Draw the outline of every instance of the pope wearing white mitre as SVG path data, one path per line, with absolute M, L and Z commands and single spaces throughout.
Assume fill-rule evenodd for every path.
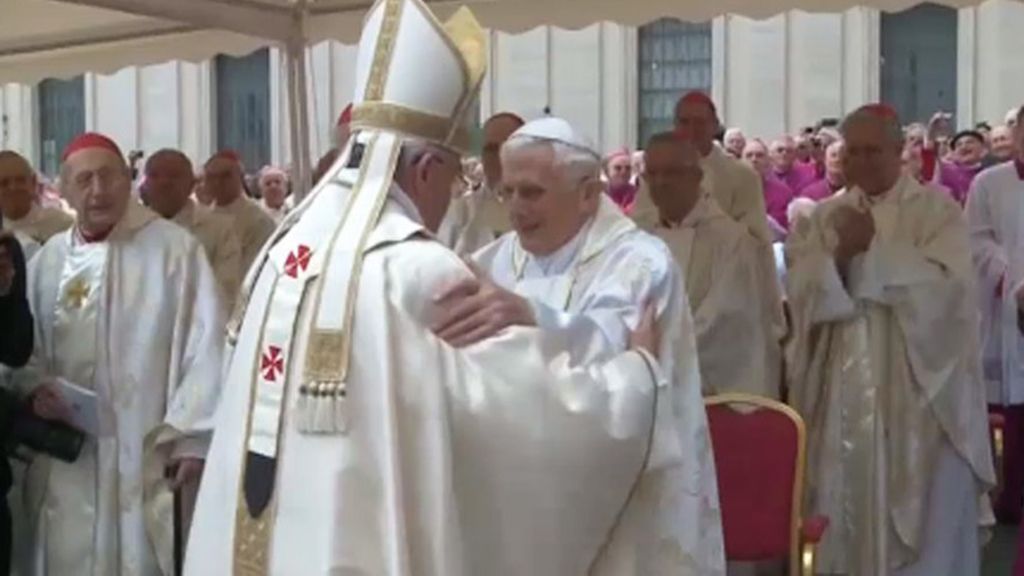
M 601 365 L 573 368 L 563 338 L 528 328 L 512 328 L 495 339 L 458 351 L 431 334 L 436 297 L 449 286 L 473 276 L 464 263 L 432 237 L 451 199 L 451 186 L 460 169 L 459 151 L 469 140 L 463 125 L 485 71 L 485 34 L 467 9 L 441 25 L 420 0 L 380 0 L 369 11 L 360 43 L 350 141 L 333 168 L 277 230 L 250 272 L 231 331 L 235 340 L 211 455 L 200 492 L 184 570 L 187 575 L 555 576 L 634 573 L 609 571 L 625 554 L 642 554 L 686 574 L 676 542 L 648 540 L 649 548 L 620 550 L 617 537 L 629 499 L 642 496 L 641 473 L 650 462 L 677 458 L 678 447 L 651 441 L 663 386 L 656 361 L 641 352 L 625 352 Z
M 986 493 L 994 483 L 978 348 L 978 321 L 967 227 L 958 204 L 902 172 L 903 131 L 896 113 L 884 104 L 859 108 L 844 120 L 842 130 L 846 148 L 844 167 L 850 186 L 845 194 L 821 202 L 806 226 L 798 227 L 789 238 L 786 255 L 792 263 L 787 280 L 794 325 L 791 401 L 808 423 L 808 497 L 813 513 L 826 515 L 832 520 L 820 550 L 819 574 L 915 576 L 970 576 L 979 574 L 979 525 L 992 519 Z
M 79 458 L 71 464 L 37 454 L 26 475 L 26 507 L 29 513 L 31 549 L 20 573 L 44 576 L 148 576 L 173 573 L 173 509 L 170 489 L 197 482 L 212 434 L 212 420 L 219 395 L 225 312 L 221 307 L 216 280 L 201 247 L 187 232 L 132 200 L 130 171 L 117 145 L 100 134 L 85 134 L 75 139 L 63 153 L 61 191 L 77 211 L 75 227 L 50 239 L 30 264 L 28 296 L 35 320 L 36 347 L 30 368 L 15 377 L 31 396 L 36 413 L 44 418 L 69 420 L 89 429 L 89 418 L 74 420 L 67 403 L 67 383 L 95 394 L 95 429 L 90 429 Z M 178 470 L 170 485 L 164 476 L 170 467 Z
M 644 476 L 642 488 L 626 512 L 628 530 L 621 531 L 617 545 L 634 550 L 615 574 L 650 574 L 663 568 L 644 550 L 658 542 L 676 544 L 685 563 L 673 573 L 711 575 L 724 571 L 723 547 L 716 479 L 702 396 L 694 329 L 681 274 L 664 242 L 640 230 L 603 192 L 600 157 L 586 139 L 560 118 L 549 117 L 528 122 L 514 133 L 502 147 L 502 194 L 514 229 L 477 253 L 473 259 L 483 270 L 477 282 L 455 287 L 442 300 L 447 310 L 435 329 L 441 337 L 457 346 L 466 345 L 511 325 L 533 325 L 567 340 L 575 362 L 602 362 L 627 349 L 630 328 L 636 326 L 647 304 L 654 304 L 663 334 L 659 356 L 672 385 L 659 398 L 656 438 L 677 449 L 650 464 Z

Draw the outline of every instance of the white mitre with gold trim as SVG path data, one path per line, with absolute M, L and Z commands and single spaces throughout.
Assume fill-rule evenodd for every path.
M 330 173 L 312 193 L 313 201 L 322 192 L 332 193 L 351 187 L 343 214 L 310 214 L 308 218 L 327 218 L 337 222 L 315 297 L 316 317 L 309 338 L 304 375 L 299 401 L 299 428 L 310 433 L 344 433 L 347 426 L 344 410 L 351 351 L 353 318 L 362 262 L 370 233 L 377 223 L 393 184 L 400 150 L 406 142 L 428 142 L 461 154 L 468 146 L 467 118 L 485 72 L 485 33 L 468 8 L 459 9 L 445 24 L 439 22 L 421 0 L 378 0 L 368 13 L 360 42 L 349 144 Z M 352 170 L 359 173 L 351 180 Z M 313 204 L 309 212 L 318 212 Z
M 353 130 L 387 130 L 401 135 L 435 143 L 461 153 L 467 150 L 469 142 L 468 117 L 486 70 L 486 34 L 467 7 L 462 8 L 442 25 L 420 0 L 378 0 L 368 13 L 359 45 L 351 125 Z

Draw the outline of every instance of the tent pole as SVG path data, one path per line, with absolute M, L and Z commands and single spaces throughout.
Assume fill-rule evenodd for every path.
M 291 155 L 294 182 L 293 191 L 298 203 L 304 198 L 312 185 L 311 181 L 310 132 L 308 110 L 308 92 L 306 62 L 306 28 L 307 6 L 305 0 L 300 0 L 295 7 L 295 23 L 292 36 L 287 46 L 288 84 Z

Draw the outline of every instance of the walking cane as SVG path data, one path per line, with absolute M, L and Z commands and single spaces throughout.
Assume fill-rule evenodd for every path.
M 172 491 L 173 518 L 172 522 L 173 540 L 173 570 L 174 576 L 182 576 L 183 572 L 183 546 L 182 527 L 181 492 L 180 488 Z M 171 484 L 176 476 L 177 470 L 175 466 L 169 466 L 165 468 L 165 479 Z
M 183 527 L 181 495 L 181 489 L 173 491 L 173 538 L 174 570 L 175 576 L 182 576 L 183 572 L 183 542 L 182 531 Z

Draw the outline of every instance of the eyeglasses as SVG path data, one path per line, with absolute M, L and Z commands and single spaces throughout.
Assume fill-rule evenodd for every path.
M 502 185 L 497 192 L 497 197 L 500 203 L 505 203 L 510 202 L 517 196 L 521 201 L 529 203 L 538 200 L 548 192 L 548 188 L 543 187 L 532 183 L 527 183 L 520 186 Z M 596 178 L 588 175 L 578 180 L 575 185 L 571 187 L 571 191 L 577 191 L 582 187 Z

